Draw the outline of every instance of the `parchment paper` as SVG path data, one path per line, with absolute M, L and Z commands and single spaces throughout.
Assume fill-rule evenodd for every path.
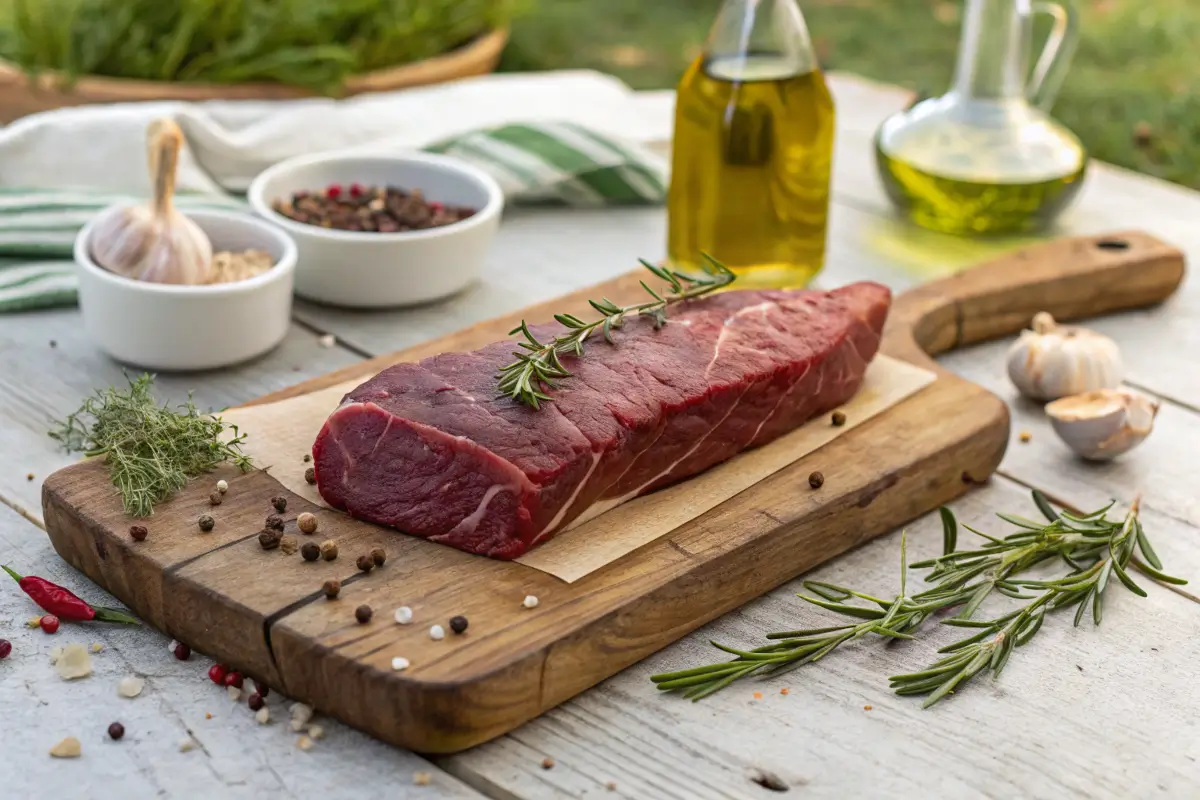
M 936 378 L 932 372 L 880 355 L 871 363 L 861 390 L 842 408 L 847 418 L 845 426 L 833 427 L 825 414 L 766 446 L 742 454 L 721 465 L 681 483 L 631 501 L 566 530 L 516 560 L 571 583 L 604 566 L 701 515 L 922 389 Z M 303 461 L 327 416 L 336 408 L 342 397 L 366 378 L 354 380 L 313 393 L 275 403 L 228 410 L 220 415 L 248 435 L 243 448 L 259 468 L 265 468 L 290 491 L 326 508 L 315 487 L 304 481 L 304 471 L 311 465 Z

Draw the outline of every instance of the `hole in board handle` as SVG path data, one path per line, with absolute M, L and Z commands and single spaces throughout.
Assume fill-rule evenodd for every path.
M 1121 251 L 1129 249 L 1130 245 L 1127 241 L 1119 239 L 1103 239 L 1096 242 L 1097 247 L 1104 250 L 1117 251 Z

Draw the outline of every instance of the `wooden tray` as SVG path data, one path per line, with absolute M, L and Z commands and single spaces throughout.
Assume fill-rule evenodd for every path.
M 156 628 L 337 718 L 395 744 L 422 752 L 453 753 L 504 733 L 743 603 L 846 550 L 950 500 L 993 473 L 1004 452 L 1010 425 L 1006 405 L 990 393 L 937 367 L 927 355 L 1018 331 L 1040 309 L 1068 319 L 1153 304 L 1169 296 L 1183 278 L 1182 253 L 1144 234 L 1066 239 L 1013 253 L 984 266 L 897 297 L 882 351 L 937 371 L 938 380 L 914 396 L 668 535 L 571 584 L 519 564 L 493 561 L 348 519 L 290 495 L 286 517 L 291 531 L 298 512 L 311 509 L 320 517 L 319 539 L 336 538 L 342 557 L 314 563 L 261 550 L 256 539 L 273 495 L 287 494 L 269 474 L 220 472 L 230 483 L 215 532 L 200 535 L 196 526 L 216 477 L 203 479 L 155 511 L 147 541 L 135 544 L 101 463 L 81 463 L 57 472 L 43 484 L 46 526 L 61 557 L 113 592 Z M 618 302 L 639 296 L 638 276 L 632 275 L 399 353 L 365 362 L 256 401 L 278 400 L 375 372 L 387 364 L 452 349 L 472 348 L 502 337 L 519 316 L 541 320 L 554 311 L 587 312 L 585 298 L 602 294 Z M 433 642 L 427 628 L 459 613 L 471 620 L 467 634 Z M 388 564 L 366 576 L 356 572 L 355 557 L 377 546 L 388 549 Z M 327 602 L 319 587 L 330 576 L 343 580 L 341 599 Z M 419 610 L 413 626 L 393 623 L 392 610 L 403 604 Z M 377 612 L 369 625 L 357 625 L 352 611 L 365 602 Z M 827 478 L 820 492 L 807 489 L 807 475 L 818 468 Z M 395 673 L 390 660 L 399 655 L 411 659 L 411 669 Z M 527 593 L 540 597 L 536 610 L 521 607 Z

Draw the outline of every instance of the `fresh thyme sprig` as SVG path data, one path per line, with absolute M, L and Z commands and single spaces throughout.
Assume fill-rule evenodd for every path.
M 150 392 L 154 378 L 144 374 L 129 381 L 128 391 L 111 388 L 98 391 L 50 432 L 50 436 L 63 444 L 68 452 L 81 452 L 88 456 L 104 456 L 114 485 L 121 495 L 125 513 L 140 517 L 151 515 L 154 506 L 185 486 L 186 481 L 228 460 L 244 472 L 251 467 L 251 459 L 239 450 L 245 436 L 234 426 L 227 426 L 219 417 L 201 413 L 190 399 L 175 408 L 157 404 Z M 222 436 L 229 430 L 233 436 Z
M 621 327 L 627 315 L 650 316 L 656 330 L 667 323 L 666 307 L 675 303 L 699 297 L 730 285 L 736 278 L 735 273 L 723 264 L 705 254 L 702 263 L 703 274 L 694 275 L 654 265 L 644 260 L 639 263 L 667 284 L 670 290 L 661 294 L 642 280 L 641 285 L 653 299 L 640 304 L 618 306 L 606 298 L 587 301 L 603 317 L 588 323 L 571 314 L 556 314 L 554 319 L 570 330 L 548 342 L 537 340 L 524 319 L 509 335 L 521 334 L 525 340 L 518 343 L 522 350 L 514 353 L 517 360 L 501 369 L 498 378 L 501 392 L 535 409 L 552 398 L 545 392 L 558 386 L 556 381 L 571 376 L 560 359 L 565 355 L 583 356 L 583 344 L 599 329 L 607 343 L 614 344 L 611 331 Z
M 1055 511 L 1041 492 L 1033 491 L 1034 502 L 1048 519 L 1047 525 L 1009 514 L 997 515 L 1020 529 L 1001 539 L 967 527 L 988 542 L 976 550 L 957 550 L 958 523 L 950 509 L 940 509 L 943 525 L 943 555 L 911 566 L 933 569 L 925 579 L 935 587 L 910 596 L 905 582 L 906 538 L 901 539 L 901 592 L 889 601 L 834 584 L 806 580 L 804 587 L 816 596 L 798 595 L 811 604 L 865 621 L 847 625 L 767 634 L 778 643 L 746 651 L 712 642 L 714 646 L 737 657 L 733 660 L 651 677 L 660 690 L 679 692 L 696 701 L 754 673 L 773 675 L 821 659 L 843 644 L 873 634 L 888 640 L 907 639 L 937 611 L 962 606 L 958 614 L 943 624 L 982 628 L 984 632 L 952 646 L 953 654 L 920 672 L 893 678 L 893 688 L 903 694 L 931 693 L 953 680 L 944 692 L 926 701 L 929 706 L 988 665 L 1001 670 L 1013 647 L 1030 639 L 1041 624 L 1044 607 L 1057 608 L 1077 602 L 1083 607 L 1090 599 L 1097 610 L 1103 586 L 1092 594 L 1079 582 L 1100 578 L 1102 572 L 1111 569 L 1126 586 L 1134 587 L 1125 569 L 1129 564 L 1162 582 L 1183 582 L 1165 575 L 1134 510 L 1125 521 L 1110 521 L 1105 516 L 1111 505 L 1081 517 Z M 979 606 L 993 592 L 1038 602 L 993 621 L 977 622 L 970 620 Z M 1073 571 L 1059 583 L 1019 580 L 1015 576 L 1036 565 L 1060 557 Z M 1025 590 L 1057 585 L 1056 597 L 1030 597 Z M 1131 555 L 1135 541 L 1146 562 Z M 1124 555 L 1124 561 L 1104 555 L 1110 550 Z M 1125 538 L 1114 544 L 1114 535 L 1125 529 Z M 852 598 L 867 601 L 868 606 L 845 602 Z M 959 650 L 979 645 L 964 655 Z M 980 644 L 991 635 L 994 641 Z
M 1103 596 L 1113 574 L 1130 591 L 1145 598 L 1146 592 L 1132 580 L 1127 570 L 1130 564 L 1156 580 L 1180 585 L 1187 582 L 1161 573 L 1161 565 L 1144 532 L 1139 517 L 1139 503 L 1136 499 L 1122 521 L 1110 521 L 1106 517 L 1107 508 L 1081 516 L 1055 512 L 1047 505 L 1041 509 L 1049 516 L 1053 515 L 1049 528 L 1061 527 L 1064 547 L 1060 554 L 1073 568 L 1068 576 L 1052 580 L 1011 579 L 1005 583 L 1019 590 L 1011 596 L 1032 601 L 1023 607 L 989 621 L 973 621 L 962 617 L 943 621 L 946 625 L 981 629 L 974 635 L 938 650 L 948 655 L 918 672 L 890 677 L 891 688 L 901 695 L 928 695 L 922 707 L 929 707 L 982 672 L 989 671 L 998 678 L 1014 649 L 1028 643 L 1039 632 L 1047 612 L 1075 606 L 1074 625 L 1078 627 L 1090 607 L 1095 626 L 1102 621 Z M 1020 518 L 1005 517 L 1031 533 L 1048 528 Z M 1041 595 L 1024 595 L 1021 589 L 1040 590 Z M 1135 557 L 1138 550 L 1145 561 Z

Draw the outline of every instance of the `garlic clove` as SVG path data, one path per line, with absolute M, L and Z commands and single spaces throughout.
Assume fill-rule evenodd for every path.
M 1047 312 L 1039 312 L 1033 319 L 1031 329 L 1023 331 L 1008 353 L 1007 368 L 1010 379 L 1022 394 L 1035 400 L 1050 400 L 1097 390 L 1118 388 L 1123 376 L 1123 365 L 1118 347 L 1111 338 L 1082 327 L 1058 325 Z
M 1046 405 L 1045 410 L 1051 421 L 1053 429 L 1070 448 L 1084 459 L 1099 461 L 1108 460 L 1127 452 L 1145 439 L 1152 431 L 1153 423 L 1160 405 L 1158 401 L 1138 393 L 1122 389 L 1113 390 L 1105 389 L 1059 399 Z

